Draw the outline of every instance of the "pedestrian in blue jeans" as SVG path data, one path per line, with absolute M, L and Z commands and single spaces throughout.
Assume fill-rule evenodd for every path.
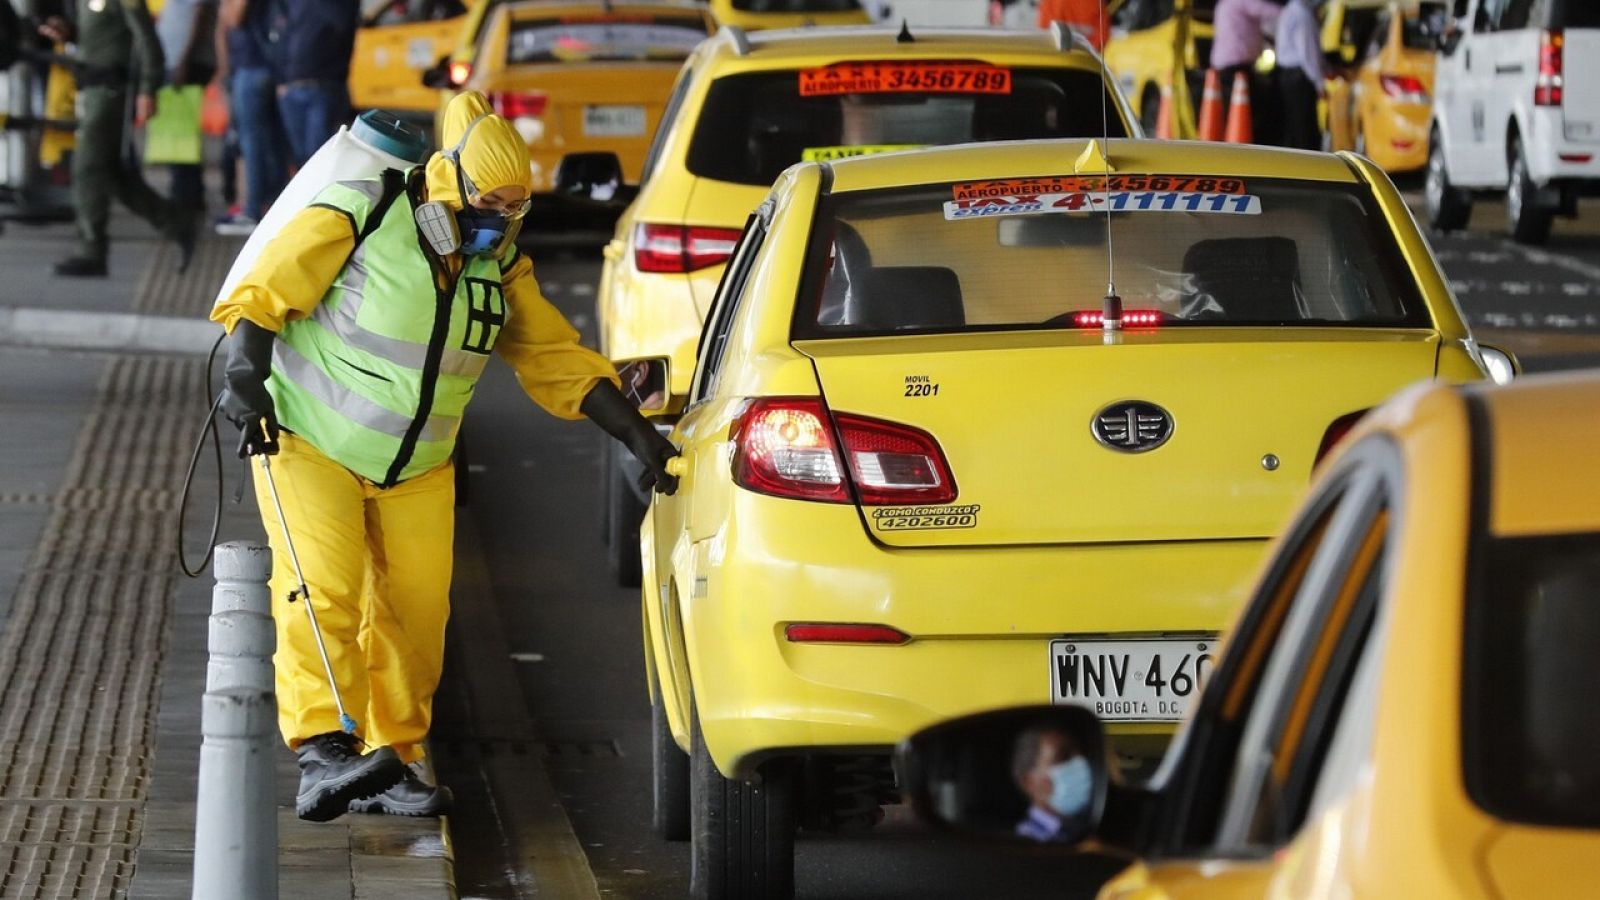
M 274 53 L 281 81 L 278 91 L 278 106 L 288 138 L 291 161 L 299 167 L 350 118 L 350 101 L 346 84 L 360 12 L 358 0 L 273 0 L 275 7 L 274 31 L 277 35 Z
M 223 0 L 219 18 L 226 30 L 226 66 L 229 71 L 231 125 L 237 134 L 245 171 L 244 200 L 236 214 L 232 212 L 215 222 L 219 235 L 249 235 L 284 186 L 288 176 L 286 141 L 278 113 L 277 98 L 278 79 L 272 65 L 270 26 L 273 0 Z

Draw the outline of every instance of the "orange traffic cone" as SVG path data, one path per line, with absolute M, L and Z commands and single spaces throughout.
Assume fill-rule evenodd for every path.
M 1234 79 L 1226 125 L 1225 140 L 1230 143 L 1253 143 L 1253 133 L 1248 78 L 1245 72 L 1237 72 Z
M 1220 92 L 1220 73 L 1214 69 L 1208 69 L 1205 79 L 1197 133 L 1198 139 L 1204 141 L 1221 141 L 1224 136 L 1224 125 Z
M 1172 91 L 1170 82 L 1164 82 L 1161 87 L 1156 129 L 1154 137 L 1161 140 L 1170 140 L 1173 136 L 1173 126 Z

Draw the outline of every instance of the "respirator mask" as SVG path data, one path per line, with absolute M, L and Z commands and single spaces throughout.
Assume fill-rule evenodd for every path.
M 484 116 L 480 116 L 470 123 L 460 140 L 444 154 L 455 170 L 461 209 L 457 212 L 440 202 L 432 201 L 419 205 L 414 214 L 419 231 L 436 253 L 442 256 L 457 252 L 472 256 L 499 257 L 511 246 L 520 230 L 523 218 L 531 202 L 527 198 L 507 209 L 488 210 L 475 208 L 469 200 L 480 193 L 465 172 L 460 160 L 460 153 L 472 131 Z

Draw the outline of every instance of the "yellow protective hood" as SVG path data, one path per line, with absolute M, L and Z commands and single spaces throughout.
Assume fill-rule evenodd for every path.
M 467 179 L 481 195 L 507 186 L 518 185 L 531 193 L 533 187 L 530 158 L 526 142 L 507 120 L 493 113 L 485 95 L 476 91 L 466 91 L 453 98 L 445 109 L 440 137 L 441 151 L 435 152 L 426 165 L 427 199 L 458 209 L 464 204 L 457 186 L 455 165 L 447 155 L 460 144 L 459 159 Z

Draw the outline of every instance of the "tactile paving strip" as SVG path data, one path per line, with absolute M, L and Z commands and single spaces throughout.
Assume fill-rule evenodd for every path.
M 33 900 L 122 896 L 131 880 L 155 735 L 159 677 L 173 585 L 171 508 L 195 425 L 205 406 L 202 362 L 151 357 L 116 357 L 108 365 L 33 556 L 21 579 L 0 642 L 0 897 Z M 186 298 L 193 312 L 196 289 Z
M 135 295 L 135 311 L 142 313 L 187 316 L 203 316 L 210 310 L 216 294 L 244 242 L 241 238 L 208 238 L 199 243 L 187 271 L 181 274 L 177 270 L 179 251 L 172 241 L 162 241 L 157 244 L 150 265 L 145 269 Z

